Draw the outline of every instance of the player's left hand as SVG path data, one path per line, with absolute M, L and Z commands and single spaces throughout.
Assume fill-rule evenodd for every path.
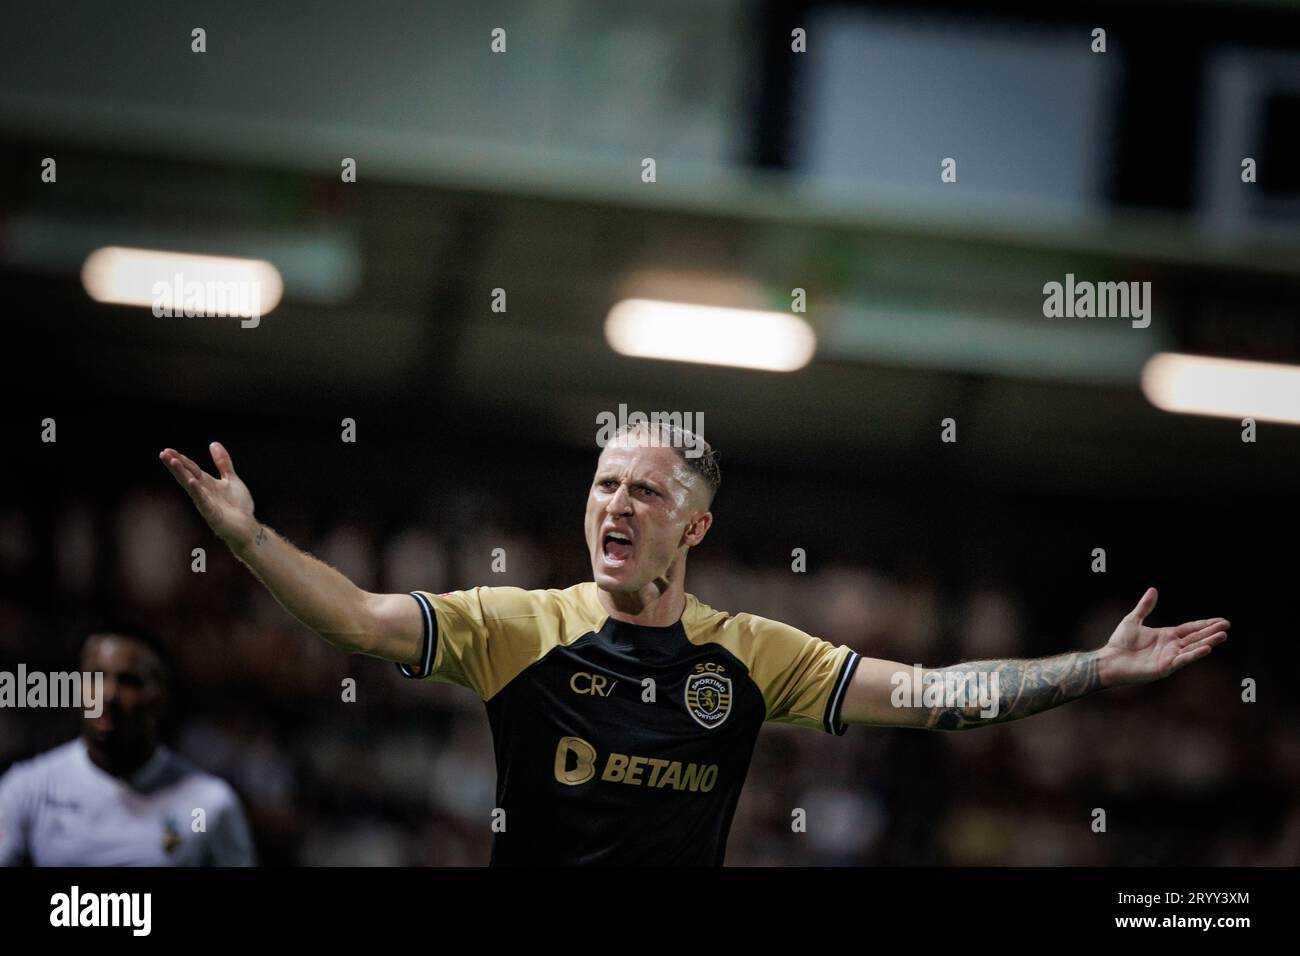
M 1103 686 L 1146 683 L 1166 677 L 1190 663 L 1208 655 L 1213 647 L 1226 641 L 1230 622 L 1221 617 L 1187 622 L 1177 626 L 1151 628 L 1142 623 L 1155 607 L 1158 596 L 1156 588 L 1148 588 L 1137 605 L 1120 623 L 1101 652 L 1100 673 Z

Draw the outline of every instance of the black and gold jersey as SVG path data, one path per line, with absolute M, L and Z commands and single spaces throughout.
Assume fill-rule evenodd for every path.
M 405 675 L 447 681 L 472 689 L 485 702 L 494 743 L 497 772 L 497 809 L 491 864 L 648 864 L 719 865 L 760 727 L 766 719 L 843 735 L 839 709 L 860 655 L 773 620 L 713 610 L 688 594 L 683 616 L 670 627 L 647 627 L 613 620 L 599 602 L 594 581 L 559 590 L 482 587 L 442 594 L 412 591 L 425 617 L 424 659 L 418 672 L 399 665 Z

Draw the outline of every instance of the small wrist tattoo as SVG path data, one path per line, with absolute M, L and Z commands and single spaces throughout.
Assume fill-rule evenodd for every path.
M 255 543 L 260 546 L 264 541 L 266 536 L 264 527 L 259 526 L 255 539 Z

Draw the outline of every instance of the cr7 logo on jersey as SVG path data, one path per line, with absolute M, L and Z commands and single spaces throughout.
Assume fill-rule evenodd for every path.
M 709 729 L 719 726 L 729 714 L 732 701 L 732 683 L 729 677 L 723 676 L 725 669 L 722 665 L 711 662 L 704 662 L 696 665 L 695 672 L 688 676 L 685 685 L 685 702 L 687 710 L 696 722 Z
M 603 676 L 580 671 L 574 673 L 569 682 L 571 690 L 578 694 L 606 697 L 611 694 L 618 681 L 611 681 Z

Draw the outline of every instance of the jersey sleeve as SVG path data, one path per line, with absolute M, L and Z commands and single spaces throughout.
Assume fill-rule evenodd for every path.
M 397 664 L 405 677 L 440 680 L 469 688 L 486 701 L 527 666 L 536 660 L 555 642 L 559 620 L 550 604 L 539 596 L 540 592 L 528 592 L 515 587 L 481 587 L 439 594 L 423 591 L 410 592 L 421 608 L 425 629 L 421 667 L 414 669 Z
M 839 718 L 845 693 L 861 656 L 847 645 L 836 645 L 782 623 L 759 617 L 749 617 L 754 638 L 750 671 L 768 706 L 767 720 L 823 730 L 836 735 L 843 735 L 848 728 Z
M 222 867 L 250 867 L 256 865 L 256 856 L 250 828 L 238 798 L 232 789 L 226 788 L 226 797 L 213 829 L 210 851 L 211 865 Z
M 420 609 L 423 627 L 421 663 L 414 669 L 398 661 L 397 666 L 403 676 L 414 679 L 427 679 L 433 676 L 432 671 L 433 660 L 438 638 L 438 623 L 431 601 L 432 596 L 426 592 L 414 591 L 409 593 L 415 599 Z
M 23 765 L 16 765 L 0 777 L 0 866 L 17 866 L 30 862 L 27 836 L 30 816 L 29 791 Z

